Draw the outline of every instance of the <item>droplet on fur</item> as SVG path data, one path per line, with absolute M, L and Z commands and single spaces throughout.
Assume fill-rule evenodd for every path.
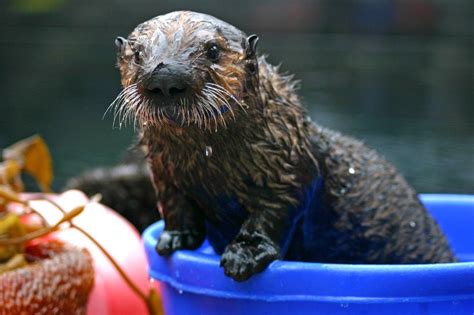
M 346 193 L 346 189 L 344 188 L 343 187 L 340 191 L 340 194 L 345 194 Z
M 350 167 L 348 171 L 350 175 L 351 174 L 355 174 L 355 169 L 352 167 Z
M 142 126 L 145 127 L 147 126 L 147 122 L 143 122 Z
M 411 228 L 415 228 L 416 226 L 416 222 L 412 221 L 410 221 L 409 224 Z
M 208 157 L 212 156 L 212 147 L 210 146 L 206 146 L 205 149 L 205 156 Z

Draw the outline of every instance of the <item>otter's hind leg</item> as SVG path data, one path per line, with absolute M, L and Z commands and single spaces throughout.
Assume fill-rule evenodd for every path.
M 101 203 L 115 210 L 128 220 L 141 232 L 149 225 L 159 220 L 160 216 L 156 208 L 156 194 L 150 179 L 149 173 L 145 163 L 140 162 L 117 165 L 113 167 L 92 169 L 68 180 L 64 190 L 73 189 L 81 190 L 90 197 L 96 194 L 102 195 Z

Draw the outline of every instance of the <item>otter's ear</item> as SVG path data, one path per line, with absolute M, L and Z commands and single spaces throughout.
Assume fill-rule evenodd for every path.
M 115 44 L 117 48 L 118 52 L 122 51 L 123 47 L 126 45 L 127 41 L 126 39 L 120 36 L 118 36 L 115 40 Z
M 247 59 L 254 58 L 256 55 L 257 43 L 258 45 L 259 37 L 255 34 L 253 34 L 248 37 L 247 38 L 245 44 L 245 51 L 246 57 Z

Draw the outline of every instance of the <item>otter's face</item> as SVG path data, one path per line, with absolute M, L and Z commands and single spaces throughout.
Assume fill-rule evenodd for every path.
M 235 117 L 235 112 L 245 108 L 244 99 L 245 90 L 257 80 L 257 60 L 255 51 L 258 37 L 254 35 L 248 37 L 235 27 L 208 15 L 185 11 L 180 11 L 157 17 L 141 24 L 125 39 L 119 36 L 116 40 L 118 51 L 118 63 L 124 89 L 113 104 L 116 108 L 116 114 L 121 122 L 131 119 L 141 124 L 172 125 L 184 126 L 195 125 L 205 129 L 215 130 L 219 124 L 225 125 L 229 117 Z

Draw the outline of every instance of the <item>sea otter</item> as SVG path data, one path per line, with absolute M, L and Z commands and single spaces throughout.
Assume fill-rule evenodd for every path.
M 165 229 L 156 246 L 159 255 L 169 255 L 178 249 L 196 249 L 207 238 L 221 259 L 225 274 L 238 281 L 242 281 L 265 269 L 268 264 L 277 259 L 317 262 L 385 264 L 452 262 L 456 260 L 442 231 L 420 202 L 416 193 L 390 163 L 359 141 L 313 123 L 301 103 L 291 76 L 283 75 L 256 52 L 258 36 L 246 34 L 235 27 L 209 15 L 186 11 L 178 11 L 156 17 L 137 26 L 127 39 L 118 36 L 116 43 L 123 90 L 113 104 L 116 119 L 121 124 L 132 120 L 139 130 L 140 143 L 145 150 L 153 184 L 157 193 L 159 211 L 165 222 Z

